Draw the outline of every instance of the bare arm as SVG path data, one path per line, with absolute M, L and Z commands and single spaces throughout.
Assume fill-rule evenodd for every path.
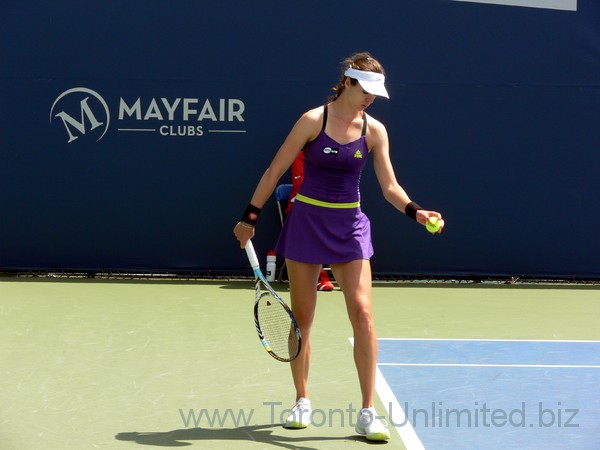
M 250 201 L 251 204 L 258 208 L 262 208 L 273 193 L 274 190 L 283 174 L 287 171 L 301 150 L 307 142 L 315 138 L 320 129 L 320 124 L 322 108 L 316 108 L 306 113 L 297 121 L 261 178 Z M 238 223 L 234 229 L 234 233 L 239 241 L 242 248 L 245 247 L 247 240 L 254 236 L 254 229 L 243 224 Z

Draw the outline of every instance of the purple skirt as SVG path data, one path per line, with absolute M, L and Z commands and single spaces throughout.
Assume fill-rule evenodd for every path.
M 331 264 L 347 262 L 362 259 L 370 259 L 374 252 L 371 239 L 370 221 L 360 208 L 327 208 L 296 201 L 285 222 L 276 247 L 276 252 L 291 260 L 307 263 L 318 264 Z

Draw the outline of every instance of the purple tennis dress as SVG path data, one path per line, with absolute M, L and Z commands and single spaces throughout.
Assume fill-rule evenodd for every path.
M 289 259 L 301 262 L 319 264 L 332 264 L 370 258 L 373 254 L 369 219 L 361 210 L 359 205 L 360 197 L 359 187 L 361 172 L 367 161 L 369 153 L 365 137 L 367 125 L 366 114 L 363 114 L 364 123 L 361 137 L 355 141 L 343 145 L 330 138 L 325 132 L 327 117 L 327 106 L 325 106 L 323 118 L 323 127 L 316 139 L 307 143 L 304 149 L 304 179 L 293 207 L 287 217 L 275 250 Z

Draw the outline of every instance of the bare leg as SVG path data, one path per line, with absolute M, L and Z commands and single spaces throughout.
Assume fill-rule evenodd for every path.
M 315 288 L 322 265 L 302 263 L 290 260 L 286 260 L 286 264 L 290 281 L 291 303 L 291 307 L 301 332 L 302 336 L 302 346 L 301 351 L 297 358 L 290 363 L 296 394 L 296 400 L 302 397 L 308 398 L 308 391 L 307 386 L 310 364 L 311 345 L 310 344 L 310 333 L 315 313 L 317 293 Z
M 358 260 L 346 263 L 331 265 L 334 275 L 344 294 L 347 309 L 354 335 L 354 355 L 362 396 L 363 408 L 374 406 L 374 399 L 377 353 L 378 349 L 377 340 L 373 319 L 372 308 L 372 282 L 370 262 L 366 260 Z

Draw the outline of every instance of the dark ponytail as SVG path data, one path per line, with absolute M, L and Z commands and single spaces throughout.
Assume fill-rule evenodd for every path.
M 343 74 L 350 67 L 355 69 L 385 74 L 383 67 L 377 60 L 373 58 L 369 52 L 360 52 L 354 54 L 349 57 L 344 59 L 340 64 L 342 69 L 342 75 L 337 85 L 332 88 L 333 94 L 329 97 L 329 101 L 332 102 L 336 100 L 341 95 L 345 88 L 345 83 L 347 76 Z M 351 78 L 352 85 L 356 84 L 357 80 Z

